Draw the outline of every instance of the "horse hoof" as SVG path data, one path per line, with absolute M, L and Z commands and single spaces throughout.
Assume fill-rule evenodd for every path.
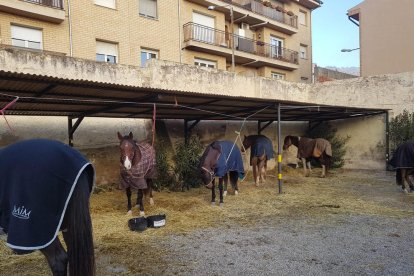
M 154 201 L 153 198 L 150 198 L 150 205 L 154 205 Z
M 223 194 L 223 196 L 226 196 L 227 195 L 227 191 L 224 191 Z
M 259 187 L 259 183 L 255 183 L 255 186 L 258 187 Z
M 325 178 L 326 176 L 325 175 L 321 175 L 320 178 Z
M 211 205 L 214 206 L 215 206 L 215 202 L 211 202 Z
M 220 203 L 219 206 L 219 207 L 223 207 L 224 205 L 224 203 Z
M 132 215 L 132 210 L 129 210 L 127 213 L 127 215 Z
M 238 195 L 238 191 L 236 189 L 235 193 L 236 197 Z
M 140 211 L 139 215 L 141 216 L 145 216 L 145 212 L 144 211 Z
M 141 207 L 139 206 L 141 205 L 137 204 L 134 206 L 138 209 Z

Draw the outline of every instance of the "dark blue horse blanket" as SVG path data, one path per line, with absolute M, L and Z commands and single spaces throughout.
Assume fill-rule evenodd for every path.
M 221 149 L 221 153 L 218 158 L 214 172 L 216 177 L 222 177 L 230 171 L 238 171 L 238 176 L 241 180 L 244 176 L 244 169 L 243 162 L 240 150 L 233 142 L 229 141 L 217 141 L 213 143 L 219 144 Z
M 60 142 L 43 139 L 36 139 L 18 142 L 0 150 L 0 227 L 8 234 L 7 245 L 13 249 L 29 251 L 45 248 L 55 239 L 60 229 L 71 196 L 79 177 L 83 171 L 87 171 L 91 183 L 93 183 L 94 175 L 94 170 L 91 164 L 76 150 Z
M 274 152 L 272 143 L 270 139 L 265 136 L 261 135 L 254 135 L 250 136 L 254 141 L 251 147 L 250 161 L 250 165 L 252 165 L 252 161 L 253 157 L 259 157 L 263 155 L 264 153 L 266 156 L 266 160 L 270 160 L 270 159 L 274 158 Z
M 414 168 L 414 141 L 409 141 L 399 146 L 395 151 L 389 163 L 394 169 L 405 168 Z

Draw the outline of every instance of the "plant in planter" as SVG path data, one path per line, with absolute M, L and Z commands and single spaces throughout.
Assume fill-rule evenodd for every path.
M 287 14 L 288 15 L 290 16 L 294 16 L 294 13 L 292 11 L 288 11 Z

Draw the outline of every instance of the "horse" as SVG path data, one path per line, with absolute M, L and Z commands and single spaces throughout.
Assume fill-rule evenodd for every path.
M 89 198 L 94 184 L 94 170 L 91 164 L 76 150 L 60 142 L 46 139 L 31 139 L 12 144 L 0 150 L 0 227 L 7 236 L 7 244 L 16 254 L 27 254 L 39 249 L 46 258 L 53 275 L 67 275 L 68 269 L 70 275 L 95 275 L 95 261 L 91 219 L 89 211 Z M 64 249 L 58 236 L 59 231 L 62 231 L 67 250 Z
M 156 160 L 154 147 L 146 141 L 136 142 L 131 131 L 128 135 L 123 136 L 118 132 L 120 152 L 120 182 L 119 186 L 121 189 L 125 189 L 128 201 L 127 206 L 128 210 L 127 214 L 132 215 L 131 192 L 131 188 L 136 189 L 137 191 L 137 200 L 136 207 L 138 207 L 140 211 L 140 217 L 145 215 L 144 209 L 143 195 L 147 196 L 149 193 L 150 203 L 152 206 L 154 203 L 152 191 L 154 185 L 153 180 L 156 176 Z
M 243 152 L 251 147 L 250 154 L 250 164 L 253 168 L 253 174 L 256 187 L 261 183 L 265 182 L 266 178 L 267 165 L 267 161 L 274 158 L 274 154 L 273 147 L 272 143 L 270 139 L 263 135 L 251 135 L 249 136 L 244 136 L 243 143 L 242 152 Z
M 238 178 L 243 178 L 244 172 L 243 163 L 240 150 L 238 148 L 232 141 L 216 141 L 208 145 L 200 159 L 199 168 L 200 175 L 205 186 L 212 190 L 212 195 L 211 204 L 215 206 L 215 178 L 219 177 L 219 185 L 218 183 L 220 202 L 220 206 L 224 206 L 223 197 L 226 193 L 223 193 L 223 181 L 225 190 L 227 193 L 227 187 L 228 179 L 229 177 L 236 196 L 238 193 Z
M 406 182 L 410 188 L 410 192 L 414 192 L 414 185 L 412 177 L 414 176 L 414 141 L 410 141 L 405 143 L 398 146 L 394 153 L 392 158 L 389 163 L 392 166 L 396 169 L 396 184 L 402 186 L 402 190 L 404 193 L 408 193 Z
M 332 152 L 332 148 L 330 143 L 327 139 L 319 138 L 313 139 L 304 137 L 287 135 L 284 140 L 283 149 L 285 150 L 292 145 L 296 146 L 298 149 L 297 157 L 302 160 L 304 171 L 304 175 L 308 177 L 310 174 L 311 169 L 310 160 L 312 158 L 318 159 L 322 167 L 321 177 L 325 178 L 331 166 Z M 310 168 L 307 172 L 307 165 Z

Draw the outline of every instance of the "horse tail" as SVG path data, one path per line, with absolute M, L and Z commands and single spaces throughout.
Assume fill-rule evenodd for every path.
M 402 169 L 397 169 L 396 172 L 396 181 L 397 185 L 398 185 L 402 186 L 403 182 L 402 173 Z
M 95 275 L 95 266 L 94 249 L 92 231 L 92 224 L 89 211 L 90 181 L 86 172 L 84 169 L 79 178 L 70 201 L 69 208 L 67 212 L 68 232 L 68 237 L 65 241 L 67 244 L 68 252 L 69 274 L 77 276 L 81 275 L 90 276 Z

